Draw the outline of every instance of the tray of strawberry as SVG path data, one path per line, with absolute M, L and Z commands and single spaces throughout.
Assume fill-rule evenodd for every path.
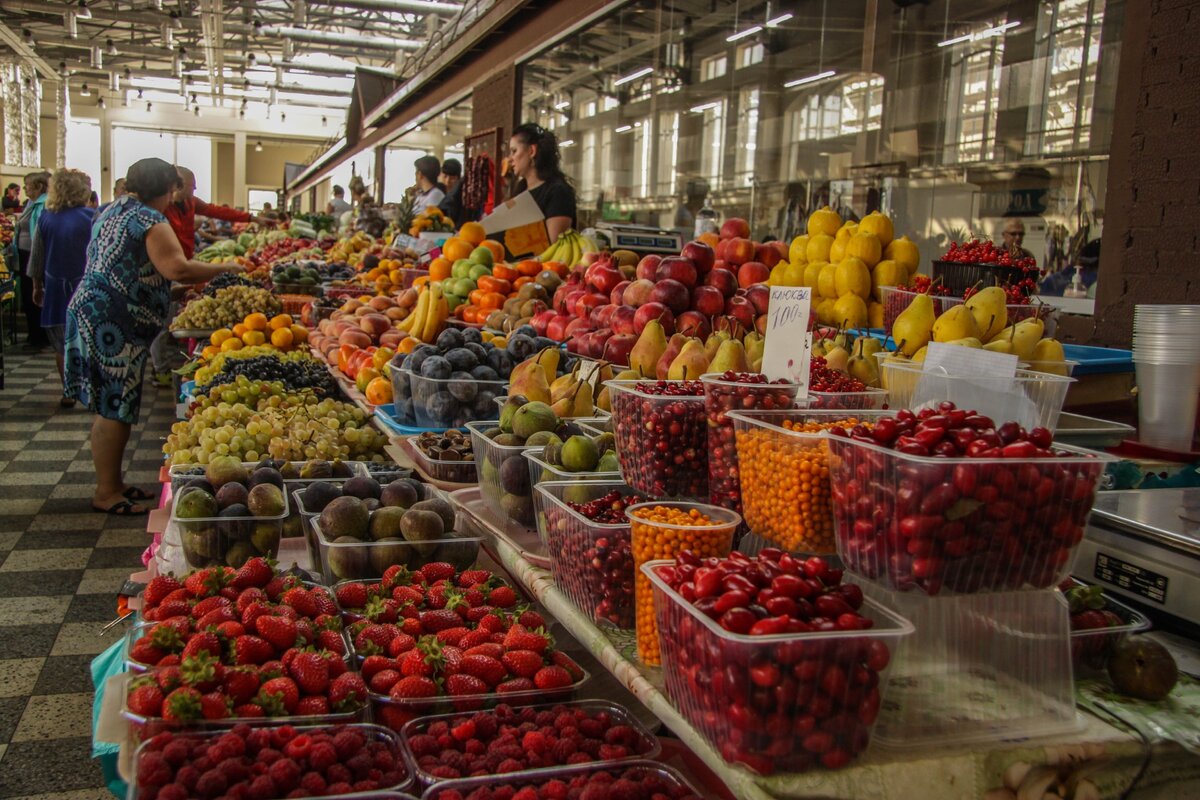
M 884 673 L 901 638 L 914 632 L 910 622 L 863 596 L 860 586 L 843 582 L 843 572 L 816 555 L 803 560 L 775 548 L 764 548 L 755 558 L 736 552 L 727 557 L 700 559 L 687 550 L 676 559 L 647 562 L 641 570 L 652 581 L 666 690 L 673 704 L 726 760 L 767 776 L 778 771 L 801 772 L 820 766 L 829 769 L 844 768 L 866 749 L 883 700 Z
M 834 427 L 828 431 L 830 485 L 838 553 L 850 571 L 898 591 L 920 591 L 931 596 L 947 591 L 964 594 L 1056 585 L 1065 575 L 1083 535 L 1101 474 L 1113 457 L 1053 443 L 1051 431 L 1038 427 L 1028 431 L 1013 421 L 1001 423 L 943 401 L 939 406 L 877 419 L 872 426 Z
M 413 779 L 398 737 L 392 732 L 374 725 L 256 727 L 238 725 L 227 731 L 176 734 L 166 731 L 142 743 L 134 756 L 135 778 L 130 787 L 129 800 L 188 800 L 199 797 L 239 797 L 268 799 L 289 797 L 350 796 L 362 798 L 405 797 L 391 792 L 409 787 Z
M 1089 585 L 1068 577 L 1058 587 L 1067 599 L 1070 613 L 1072 666 L 1078 671 L 1082 669 L 1103 670 L 1109 657 L 1128 635 L 1149 629 L 1151 624 L 1148 618 L 1136 610 L 1109 597 L 1100 585 Z
M 422 717 L 407 724 L 400 733 L 419 780 L 427 785 L 441 781 L 520 771 L 527 774 L 577 764 L 656 758 L 662 750 L 657 740 L 623 707 L 606 701 L 591 700 L 568 703 L 515 707 L 503 703 L 490 711 Z
M 480 777 L 439 783 L 427 790 L 421 800 L 561 800 L 565 798 L 624 800 L 701 800 L 704 796 L 674 769 L 652 761 L 636 761 L 609 765 L 580 765 L 532 775 L 523 773 Z

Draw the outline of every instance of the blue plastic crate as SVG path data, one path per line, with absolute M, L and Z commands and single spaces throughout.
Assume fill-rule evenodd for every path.
M 1064 344 L 1065 359 L 1078 362 L 1073 374 L 1076 377 L 1093 374 L 1134 372 L 1134 367 L 1131 350 Z
M 427 431 L 442 432 L 447 429 L 441 428 L 428 428 L 403 425 L 396 421 L 394 403 L 375 406 L 374 413 L 384 427 L 390 431 L 402 435 L 416 435 Z

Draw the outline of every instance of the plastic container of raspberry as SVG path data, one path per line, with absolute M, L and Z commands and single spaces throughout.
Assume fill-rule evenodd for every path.
M 629 485 L 648 496 L 708 499 L 708 429 L 703 388 L 696 380 L 694 395 L 656 395 L 644 390 L 659 383 L 682 385 L 682 381 L 663 382 L 627 380 L 605 382 L 610 392 L 617 454 L 622 476 Z
M 1076 674 L 1083 672 L 1097 672 L 1104 669 L 1108 658 L 1128 635 L 1151 629 L 1150 619 L 1135 609 L 1112 598 L 1110 594 L 1104 593 L 1103 597 L 1105 604 L 1102 610 L 1111 612 L 1122 620 L 1122 624 L 1099 628 L 1080 629 L 1072 627 L 1070 635 L 1072 662 Z M 1076 586 L 1086 586 L 1090 584 L 1070 578 L 1070 582 Z
M 314 569 L 319 570 L 325 583 L 329 585 L 342 580 L 380 578 L 389 566 L 400 563 L 413 570 L 432 562 L 444 561 L 454 565 L 457 570 L 467 569 L 476 562 L 482 541 L 482 537 L 468 536 L 455 531 L 446 532 L 440 539 L 425 541 L 384 540 L 339 541 L 332 540 L 324 533 L 319 517 L 309 521 L 315 539 L 318 559 L 313 564 Z
M 829 435 L 831 496 L 838 554 L 848 571 L 889 589 L 937 595 L 1054 588 L 1066 575 L 1083 536 L 1101 475 L 1114 456 L 1062 445 L 1052 445 L 1053 458 L 938 458 L 909 455 L 879 445 Z
M 630 728 L 635 740 L 628 755 L 612 758 L 596 758 L 592 763 L 614 764 L 624 761 L 657 759 L 662 749 L 658 739 L 653 735 L 623 706 L 603 700 L 585 700 L 563 703 L 553 703 L 510 709 L 515 716 L 524 711 L 578 714 L 582 712 L 587 717 L 575 719 L 580 723 L 585 719 L 595 719 L 604 714 L 610 721 L 609 727 L 624 726 Z M 412 739 L 425 733 L 436 723 L 445 721 L 451 728 L 472 719 L 473 714 L 452 713 L 418 718 L 405 725 L 399 734 L 418 782 L 427 786 L 443 781 L 461 779 L 440 777 L 421 767 L 419 758 L 412 747 Z M 552 773 L 567 764 L 521 770 L 521 775 L 530 776 Z M 511 722 L 515 728 L 523 723 L 507 715 L 500 719 L 499 708 L 486 712 L 499 722 Z M 458 742 L 456 752 L 461 753 L 464 742 Z M 537 727 L 556 724 L 553 720 Z M 483 741 L 485 747 L 496 740 Z
M 672 800 L 701 800 L 707 796 L 698 790 L 675 769 L 654 761 L 639 760 L 602 764 L 587 764 L 557 768 L 536 773 L 516 772 L 503 775 L 492 775 L 438 783 L 426 789 L 420 800 L 459 800 L 480 789 L 496 789 L 500 787 L 511 787 L 515 790 L 527 788 L 539 789 L 554 781 L 565 783 L 570 787 L 576 785 L 576 781 L 585 781 L 589 775 L 600 772 L 608 773 L 615 780 L 622 778 L 640 783 L 651 782 L 652 788 L 647 788 L 643 797 L 668 797 Z M 578 789 L 587 784 L 580 782 Z
M 575 481 L 583 482 L 598 481 L 621 481 L 621 473 L 617 471 L 571 472 L 562 467 L 550 464 L 541 457 L 542 448 L 536 448 L 522 452 L 523 457 L 528 461 L 528 466 L 531 486 L 550 481 L 566 482 Z
M 551 559 L 551 572 L 555 582 L 582 613 L 593 622 L 631 631 L 635 624 L 634 588 L 635 574 L 631 544 L 631 526 L 621 513 L 621 523 L 609 524 L 593 521 L 569 506 L 567 502 L 582 503 L 590 502 L 615 490 L 627 497 L 638 494 L 620 479 L 605 481 L 555 481 L 538 484 L 533 492 L 538 529 Z
M 653 586 L 655 614 L 659 629 L 663 672 L 668 698 L 729 763 L 741 763 L 761 773 L 801 772 L 820 767 L 835 769 L 849 765 L 867 749 L 883 699 L 886 671 L 900 642 L 915 630 L 906 619 L 868 598 L 857 612 L 875 623 L 871 629 L 760 636 L 738 635 L 725 630 L 670 587 L 662 572 L 676 564 L 669 559 L 645 563 L 640 569 Z
M 490 430 L 498 427 L 498 421 L 483 422 L 469 422 L 466 426 L 470 432 L 479 485 L 485 504 L 501 519 L 509 519 L 532 528 L 534 524 L 534 514 L 528 464 L 521 455 L 528 449 L 525 445 L 499 445 L 485 434 Z
M 374 790 L 328 796 L 332 798 L 342 797 L 348 800 L 383 800 L 387 798 L 402 800 L 414 800 L 413 796 L 404 792 L 415 785 L 413 770 L 402 742 L 397 734 L 381 726 L 364 723 L 356 723 L 351 726 L 365 735 L 368 747 L 373 744 L 380 744 L 403 768 L 404 780 L 386 785 Z M 293 726 L 297 735 L 310 734 L 320 732 L 336 732 L 345 726 L 339 723 L 322 723 L 307 725 L 273 718 L 268 725 L 250 725 L 256 728 L 276 728 L 284 725 Z M 137 775 L 141 768 L 144 756 L 150 751 L 150 743 L 144 740 L 138 747 L 133 756 L 134 779 L 129 782 L 128 800 L 137 800 L 145 796 L 139 790 Z M 213 739 L 228 733 L 228 729 L 214 730 L 188 730 L 180 732 L 172 731 L 178 739 L 192 741 Z

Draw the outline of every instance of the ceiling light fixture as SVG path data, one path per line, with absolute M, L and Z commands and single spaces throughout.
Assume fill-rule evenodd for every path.
M 112 39 L 106 39 L 106 47 L 105 51 L 107 55 L 111 56 L 115 56 L 119 55 L 119 51 L 117 49 Z
M 81 91 L 80 89 L 81 96 L 87 97 L 91 95 L 90 89 L 87 83 L 85 81 L 81 86 Z
M 77 13 L 73 10 L 69 10 L 64 13 L 64 24 L 66 35 L 73 39 L 78 37 Z
M 793 18 L 794 14 L 788 12 L 767 20 L 766 25 L 767 28 L 774 28 Z
M 560 111 L 564 110 L 570 106 L 570 101 L 562 101 L 555 104 L 554 107 L 555 109 Z
M 147 113 L 151 112 L 152 108 L 152 103 L 148 101 L 146 104 L 146 109 Z
M 104 109 L 106 106 L 105 101 L 103 97 L 98 97 L 97 105 L 100 109 Z
M 726 42 L 734 42 L 755 34 L 763 30 L 763 25 L 756 25 L 726 37 Z
M 34 39 L 32 33 L 27 27 L 22 30 L 22 39 L 25 44 L 32 46 L 34 43 Z
M 257 141 L 255 145 L 255 152 L 259 153 L 263 152 L 263 146 L 261 141 Z
M 945 47 L 963 43 L 979 41 L 1001 35 L 1007 31 L 1017 27 L 1021 24 L 1020 21 L 1013 21 L 1004 23 L 1000 25 L 985 29 L 977 33 L 967 34 L 939 42 L 937 47 Z
M 653 67 L 646 67 L 635 72 L 629 74 L 617 79 L 613 82 L 613 86 L 617 87 L 638 79 L 654 72 Z
M 784 88 L 792 88 L 817 82 L 836 75 L 836 70 L 827 70 L 819 73 L 784 83 Z
M 631 131 L 634 127 L 631 125 L 624 125 L 616 128 L 615 131 L 617 133 L 625 133 Z
M 559 147 L 562 148 L 573 146 L 575 144 L 575 140 L 571 139 L 567 139 L 559 143 Z
M 708 110 L 715 109 L 721 106 L 721 101 L 714 101 L 712 102 L 692 107 L 689 109 L 693 113 L 703 113 Z

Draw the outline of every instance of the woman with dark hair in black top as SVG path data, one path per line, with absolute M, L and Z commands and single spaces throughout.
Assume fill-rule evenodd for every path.
M 554 134 L 534 123 L 525 123 L 515 129 L 510 140 L 510 158 L 514 173 L 519 179 L 518 192 L 528 190 L 544 215 L 549 239 L 553 243 L 565 230 L 576 227 L 576 199 L 575 192 L 561 169 L 558 143 Z

